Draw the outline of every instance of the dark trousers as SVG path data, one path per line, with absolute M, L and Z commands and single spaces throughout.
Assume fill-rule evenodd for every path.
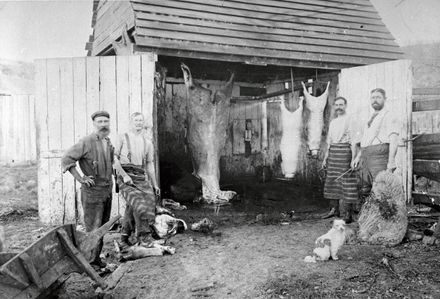
M 88 187 L 82 186 L 81 191 L 81 200 L 83 208 L 84 218 L 84 222 L 87 233 L 100 227 L 104 224 L 109 221 L 111 213 L 112 193 L 112 186 L 102 186 Z M 101 239 L 99 244 L 95 252 L 94 257 L 94 261 L 99 260 L 99 256 L 102 250 L 103 244 L 103 239 Z
M 373 182 L 379 172 L 386 170 L 388 162 L 389 152 L 389 143 L 383 143 L 385 144 L 374 145 L 362 148 L 362 154 L 360 163 L 359 178 L 361 201 L 362 205 L 366 198 L 371 192 Z

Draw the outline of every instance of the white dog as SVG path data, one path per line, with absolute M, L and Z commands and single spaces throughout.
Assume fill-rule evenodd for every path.
M 337 254 L 339 250 L 345 242 L 346 236 L 345 221 L 340 219 L 335 219 L 333 222 L 332 228 L 325 234 L 321 236 L 316 239 L 315 244 L 320 246 L 313 250 L 313 256 L 308 256 L 304 259 L 306 262 L 327 261 L 331 256 L 333 260 L 338 260 Z

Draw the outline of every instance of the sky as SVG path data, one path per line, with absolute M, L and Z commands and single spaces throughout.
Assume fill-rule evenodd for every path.
M 74 57 L 87 55 L 84 47 L 91 32 L 92 0 L 57 0 L 47 1 L 29 0 L 25 1 L 21 0 L 9 1 L 0 0 L 0 59 L 31 61 L 37 58 Z M 370 0 L 379 12 L 383 20 L 395 38 L 398 44 L 402 46 L 419 43 L 425 43 L 440 42 L 440 0 Z

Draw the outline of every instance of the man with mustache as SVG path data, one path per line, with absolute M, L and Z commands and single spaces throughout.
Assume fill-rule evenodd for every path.
M 88 232 L 98 228 L 108 221 L 110 217 L 112 197 L 112 177 L 114 149 L 108 137 L 110 130 L 109 126 L 110 122 L 110 116 L 108 112 L 104 111 L 97 111 L 91 115 L 93 122 L 94 132 L 91 134 L 81 139 L 74 145 L 66 151 L 61 161 L 63 172 L 69 171 L 77 181 L 81 183 L 81 200 L 84 213 L 84 222 L 87 233 Z M 99 257 L 103 244 L 102 239 L 95 253 L 95 257 L 91 264 L 100 268 L 105 267 L 105 263 Z M 77 161 L 84 176 L 80 175 L 76 167 Z
M 392 172 L 396 169 L 395 158 L 397 152 L 399 131 L 399 125 L 390 111 L 386 109 L 385 105 L 386 99 L 386 93 L 384 89 L 376 88 L 371 91 L 371 105 L 374 110 L 370 119 L 366 124 L 360 144 L 361 148 L 357 156 L 352 163 L 353 168 L 361 167 L 359 172 L 361 188 L 360 192 L 361 200 L 362 204 L 366 197 L 370 194 L 373 182 L 378 173 L 384 170 Z
M 331 210 L 323 218 L 329 218 L 333 216 L 339 216 L 340 211 L 346 223 L 352 222 L 352 217 L 354 206 L 358 202 L 357 179 L 353 172 L 350 171 L 352 159 L 355 155 L 356 146 L 352 141 L 352 137 L 350 127 L 350 119 L 346 114 L 347 100 L 342 97 L 337 97 L 334 101 L 334 106 L 336 117 L 330 123 L 327 138 L 327 148 L 323 162 L 323 168 L 327 168 L 327 175 L 324 187 L 324 198 L 329 199 Z
M 154 159 L 154 146 L 147 137 L 144 127 L 144 116 L 138 112 L 134 112 L 130 118 L 130 131 L 119 136 L 115 144 L 115 162 L 114 167 L 118 174 L 118 182 L 120 187 L 120 191 L 126 202 L 126 206 L 121 236 L 122 247 L 129 247 L 129 238 L 132 232 L 136 232 L 137 241 L 144 243 L 148 243 L 152 241 L 150 227 L 154 224 L 155 220 L 156 196 L 160 196 L 160 190 L 158 186 L 155 174 Z

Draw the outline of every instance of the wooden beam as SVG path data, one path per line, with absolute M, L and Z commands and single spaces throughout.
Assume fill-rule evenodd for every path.
M 440 99 L 435 99 L 437 100 L 420 101 L 414 102 L 412 104 L 413 112 L 421 111 L 425 111 L 440 110 Z
M 440 88 L 413 88 L 413 95 L 440 95 Z

